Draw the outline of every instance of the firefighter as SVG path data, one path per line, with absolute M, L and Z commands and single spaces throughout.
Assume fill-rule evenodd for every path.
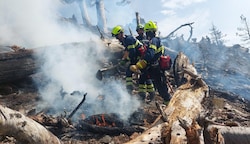
M 164 100 L 164 101 L 168 101 L 170 100 L 170 96 L 168 92 L 168 88 L 166 84 L 166 78 L 164 68 L 160 67 L 160 59 L 164 54 L 164 47 L 161 43 L 161 39 L 158 37 L 156 35 L 157 28 L 158 28 L 155 22 L 151 21 L 148 21 L 144 26 L 144 30 L 146 33 L 146 37 L 149 41 L 149 43 L 144 58 L 138 61 L 135 65 L 131 65 L 130 68 L 131 71 L 136 72 L 140 72 L 141 70 L 148 69 L 149 74 L 152 78 L 154 82 L 154 84 L 159 93 Z
M 124 33 L 124 29 L 120 26 L 118 25 L 113 28 L 111 33 L 113 37 L 114 37 L 120 41 L 121 43 L 125 48 L 124 54 L 120 63 L 122 63 L 129 60 L 130 64 L 131 65 L 137 64 L 135 63 L 138 62 L 140 55 L 138 49 L 142 47 L 143 45 L 141 42 L 134 37 L 130 35 L 125 35 Z M 132 94 L 132 92 L 134 89 L 133 81 L 132 80 L 132 76 L 133 72 L 130 70 L 130 66 L 129 65 L 126 71 L 126 87 L 129 93 Z
M 145 97 L 147 102 L 151 102 L 154 98 L 155 94 L 155 90 L 153 82 L 147 70 L 148 69 L 144 69 L 141 75 L 140 76 L 138 83 L 139 81 L 139 87 L 138 92 L 139 90 L 139 94 L 143 100 Z M 144 32 L 144 26 L 141 24 L 139 24 L 136 28 L 136 30 L 138 34 L 138 36 L 136 36 L 137 39 L 142 42 L 145 48 L 146 49 L 148 42 L 148 40 L 146 40 L 146 36 Z M 148 97 L 147 95 L 148 92 Z
M 139 24 L 136 28 L 136 30 L 138 34 L 138 36 L 136 36 L 137 39 L 143 43 L 144 40 L 146 40 L 146 37 L 144 31 L 144 26 L 141 24 Z

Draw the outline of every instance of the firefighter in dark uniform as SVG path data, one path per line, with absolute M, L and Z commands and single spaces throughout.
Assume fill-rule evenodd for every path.
M 141 42 L 134 37 L 130 35 L 126 35 L 124 34 L 124 30 L 121 26 L 117 25 L 119 26 L 115 26 L 112 30 L 112 36 L 119 40 L 121 43 L 125 48 L 124 57 L 123 55 L 122 61 L 126 61 L 129 60 L 130 64 L 130 65 L 134 65 L 139 60 L 140 56 L 139 47 L 140 49 L 143 45 Z M 130 70 L 130 66 L 129 65 L 126 71 L 126 88 L 131 95 L 134 88 L 132 80 L 132 76 L 133 72 Z
M 138 34 L 138 36 L 136 36 L 136 40 L 137 39 L 143 43 L 144 40 L 146 40 L 146 35 L 144 33 L 144 26 L 141 24 L 139 24 L 136 28 L 136 30 Z
M 155 95 L 155 90 L 153 82 L 147 70 L 148 69 L 144 69 L 141 74 L 139 80 L 139 87 L 138 92 L 139 90 L 139 95 L 140 95 L 142 99 L 146 98 L 147 102 L 151 102 L 153 99 Z M 135 38 L 142 42 L 146 50 L 146 48 L 148 44 L 148 39 L 147 41 L 146 36 L 144 32 L 144 26 L 141 24 L 139 24 L 136 28 L 136 30 L 138 34 L 139 35 Z M 142 55 L 144 55 L 141 58 L 145 55 L 145 51 Z M 147 96 L 147 91 L 149 95 Z
M 156 37 L 157 26 L 155 22 L 151 21 L 150 21 L 144 25 L 144 31 L 146 32 L 146 36 L 149 41 L 149 46 L 148 44 L 147 50 L 143 59 L 139 60 L 135 65 L 132 65 L 130 66 L 130 70 L 134 72 L 138 72 L 144 69 L 148 69 L 148 71 L 150 75 L 154 81 L 154 84 L 156 88 L 161 96 L 165 101 L 169 101 L 170 100 L 170 96 L 168 92 L 168 88 L 166 84 L 166 78 L 164 72 L 164 68 L 160 67 L 160 59 L 164 54 L 164 47 L 161 43 L 161 41 L 159 37 Z

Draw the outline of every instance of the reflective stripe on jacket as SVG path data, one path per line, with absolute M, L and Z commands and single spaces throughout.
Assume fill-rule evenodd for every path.
M 142 45 L 142 43 L 134 37 L 129 35 L 126 35 L 124 40 L 123 44 L 125 48 L 125 51 L 126 49 L 129 53 L 129 57 L 131 64 L 134 64 L 138 61 L 138 57 L 140 57 L 140 55 L 138 51 L 138 50 Z
M 159 61 L 160 56 L 164 54 L 164 47 L 161 43 L 161 41 L 159 37 L 155 37 L 153 38 L 149 41 L 149 45 L 145 56 L 144 58 L 147 62 L 149 65 L 149 63 L 153 63 L 157 61 L 158 59 Z

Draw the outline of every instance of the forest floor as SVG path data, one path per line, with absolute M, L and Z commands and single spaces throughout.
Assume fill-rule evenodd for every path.
M 209 97 L 205 99 L 204 106 L 209 112 L 208 118 L 213 121 L 222 125 L 227 125 L 231 126 L 235 125 L 245 127 L 250 127 L 250 103 L 242 98 L 229 93 L 230 92 L 223 92 L 216 90 L 210 89 L 209 93 Z M 27 115 L 31 112 L 36 108 L 36 103 L 41 100 L 38 93 L 37 89 L 33 83 L 31 77 L 23 80 L 16 82 L 5 84 L 0 85 L 0 104 Z M 68 129 L 67 131 L 63 130 L 59 133 L 53 132 L 64 144 L 75 144 L 79 143 L 84 144 L 101 144 L 99 143 L 121 144 L 127 142 L 135 137 L 141 133 L 139 132 L 135 132 L 131 134 L 122 133 L 110 134 L 105 133 L 105 131 L 101 133 L 87 129 L 82 128 L 82 129 L 76 128 L 78 129 Z M 144 103 L 141 109 L 145 115 L 141 118 L 137 118 L 142 122 L 139 125 L 146 128 L 151 125 L 154 121 L 160 114 L 153 100 L 150 104 Z M 13 137 L 0 135 L 0 143 L 7 144 L 18 143 Z M 157 95 L 154 100 L 163 103 L 162 98 Z M 81 125 L 78 123 L 73 123 L 74 126 Z

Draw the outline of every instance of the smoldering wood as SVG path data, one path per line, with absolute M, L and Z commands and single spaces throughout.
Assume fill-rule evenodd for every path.
M 70 114 L 67 118 L 68 120 L 71 119 L 71 118 L 80 107 L 82 105 L 86 98 L 87 93 L 86 92 L 83 96 L 83 98 L 79 104 L 77 106 Z
M 60 140 L 54 135 L 44 127 L 42 125 L 18 112 L 8 108 L 1 105 L 0 106 L 0 134 L 3 135 L 10 136 L 14 137 L 17 141 L 21 143 L 34 144 L 34 143 L 38 144 L 51 143 L 56 144 L 60 144 Z
M 118 115 L 112 113 L 108 114 L 100 114 L 92 115 L 83 120 L 80 121 L 81 129 L 89 131 L 96 133 L 103 133 L 111 135 L 118 135 L 121 133 L 128 134 L 126 135 L 131 135 L 135 132 L 142 132 L 147 129 L 145 127 L 139 126 L 128 125 L 124 120 L 120 119 Z
M 66 116 L 62 116 L 54 117 L 51 115 L 47 115 L 43 112 L 41 112 L 35 115 L 30 116 L 28 117 L 43 125 L 44 126 L 49 127 L 57 129 L 60 129 L 72 127 L 70 121 L 69 121 L 64 117 Z

